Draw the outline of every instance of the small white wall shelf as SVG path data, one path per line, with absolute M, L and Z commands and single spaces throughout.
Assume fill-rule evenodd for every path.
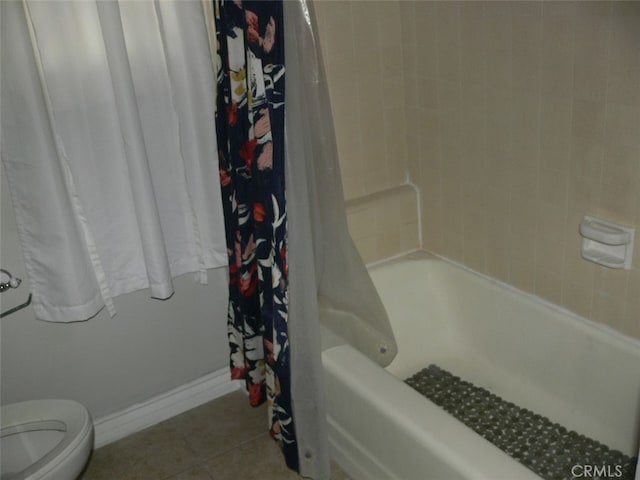
M 625 269 L 631 269 L 635 231 L 635 228 L 628 227 L 590 216 L 585 216 L 580 225 L 580 233 L 582 237 L 582 258 L 610 268 Z

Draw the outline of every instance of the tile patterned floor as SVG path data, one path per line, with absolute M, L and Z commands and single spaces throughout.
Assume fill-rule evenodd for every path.
M 250 407 L 246 395 L 238 391 L 215 400 L 161 423 L 94 451 L 88 466 L 80 480 L 253 480 L 298 480 L 303 478 L 287 469 L 279 450 L 267 433 L 265 407 L 255 408 Z M 349 480 L 342 470 L 332 463 L 332 480 Z

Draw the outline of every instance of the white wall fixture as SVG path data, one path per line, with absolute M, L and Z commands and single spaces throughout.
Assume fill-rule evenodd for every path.
M 580 233 L 582 237 L 582 258 L 610 268 L 625 269 L 631 269 L 635 231 L 635 228 L 628 227 L 590 216 L 585 216 L 580 225 Z

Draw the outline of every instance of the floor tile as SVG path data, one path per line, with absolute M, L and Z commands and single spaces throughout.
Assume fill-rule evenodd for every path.
M 199 459 L 195 453 L 190 449 L 182 438 L 160 439 L 159 441 L 147 450 L 145 457 L 140 461 L 135 463 L 121 480 L 141 480 L 162 479 L 179 473 L 197 464 Z
M 301 476 L 287 468 L 282 453 L 277 445 L 269 435 L 265 434 L 254 440 L 246 443 L 222 455 L 216 457 L 205 463 L 214 480 L 256 479 L 265 480 L 302 480 Z M 350 480 L 337 464 L 331 463 L 331 480 Z
M 335 462 L 331 462 L 331 480 L 350 480 L 350 479 L 344 471 Z
M 240 392 L 235 392 L 193 410 L 188 413 L 179 429 L 188 445 L 200 458 L 205 459 L 217 455 L 245 442 L 251 440 L 268 431 L 268 423 L 266 406 L 251 407 L 247 396 Z
M 132 468 L 135 463 L 141 461 L 144 457 L 146 453 L 146 449 L 142 446 L 138 444 L 143 441 L 139 433 L 131 436 L 93 451 L 86 469 L 81 480 L 93 480 L 120 479 Z
M 180 473 L 165 480 L 217 480 L 211 476 L 205 466 L 201 465 L 196 466 L 191 468 L 186 471 Z
M 94 451 L 81 480 L 223 480 L 227 479 L 298 480 L 303 478 L 287 468 L 280 450 L 268 434 L 266 406 L 254 408 L 249 405 L 247 396 L 241 392 L 234 392 L 111 444 Z M 350 480 L 337 465 L 332 464 L 332 480 Z
M 188 446 L 182 437 L 165 433 L 143 431 L 115 443 L 96 450 L 93 454 L 87 469 L 81 480 L 100 480 L 108 478 L 112 480 L 139 480 L 161 479 L 179 473 L 198 463 L 200 459 Z
M 217 456 L 206 463 L 208 470 L 216 480 L 256 479 L 265 480 L 299 480 L 299 476 L 287 468 L 279 448 L 269 435 L 265 434 L 254 440 L 243 444 L 225 454 Z

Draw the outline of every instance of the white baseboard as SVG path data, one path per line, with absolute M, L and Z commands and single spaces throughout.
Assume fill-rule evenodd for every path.
M 239 389 L 239 383 L 230 379 L 229 368 L 223 368 L 146 401 L 98 419 L 94 421 L 95 435 L 95 449 L 113 442 L 212 400 Z

